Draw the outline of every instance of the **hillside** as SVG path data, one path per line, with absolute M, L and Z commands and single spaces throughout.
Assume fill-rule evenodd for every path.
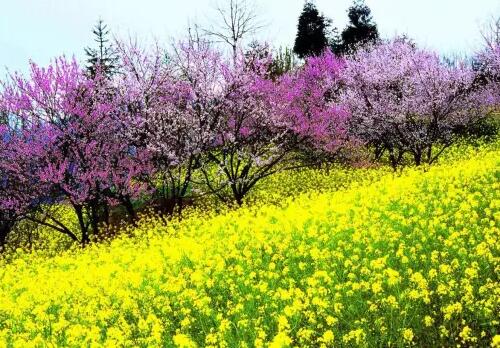
M 49 257 L 41 253 L 21 253 L 12 260 L 0 262 L 0 341 L 15 347 L 42 346 L 119 346 L 212 347 L 357 346 L 486 346 L 500 344 L 500 286 L 499 177 L 500 151 L 496 145 L 425 170 L 409 169 L 399 176 L 382 169 L 378 177 L 374 174 L 369 185 L 349 185 L 338 190 L 309 190 L 294 198 L 288 190 L 275 193 L 285 202 L 277 206 L 270 201 L 219 214 L 193 212 L 181 221 L 172 221 L 166 226 L 155 218 L 143 219 L 138 227 L 128 227 L 129 235 L 106 244 L 95 245 Z

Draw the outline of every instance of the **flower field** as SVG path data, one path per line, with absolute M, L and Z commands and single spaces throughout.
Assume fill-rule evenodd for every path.
M 281 198 L 280 206 L 267 201 L 223 213 L 192 211 L 182 221 L 172 220 L 166 225 L 155 218 L 145 218 L 126 231 L 133 236 L 63 252 L 53 257 L 44 256 L 44 252 L 20 253 L 0 264 L 0 346 L 14 347 L 45 346 L 93 347 L 161 346 L 166 347 L 354 347 L 455 346 L 500 347 L 500 286 L 499 177 L 500 151 L 497 143 L 466 154 L 451 153 L 454 159 L 428 169 L 409 169 L 399 176 L 382 169 L 344 171 L 334 169 L 328 174 L 288 174 L 262 183 L 253 196 L 258 202 L 260 190 L 275 187 L 274 199 Z M 339 174 L 343 183 L 349 174 L 355 176 L 346 187 L 327 186 L 329 174 L 332 183 Z M 315 182 L 313 190 L 304 183 L 304 175 Z M 293 186 L 301 183 L 294 191 L 304 193 L 292 200 Z

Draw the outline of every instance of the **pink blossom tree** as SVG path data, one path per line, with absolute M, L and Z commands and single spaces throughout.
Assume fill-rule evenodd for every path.
M 319 152 L 320 156 L 319 160 L 323 160 L 325 156 L 334 157 L 344 146 L 350 140 L 347 127 L 350 115 L 345 106 L 340 103 L 340 94 L 343 84 L 343 77 L 344 61 L 336 57 L 331 51 L 327 50 L 322 55 L 308 58 L 305 65 L 301 68 L 284 75 L 278 82 L 278 90 L 274 97 L 275 112 L 278 118 L 295 137 L 307 156 L 318 157 L 312 152 Z
M 176 45 L 168 60 L 166 58 L 166 51 L 157 46 L 146 51 L 133 42 L 118 42 L 119 49 L 124 73 L 118 83 L 122 94 L 126 97 L 129 106 L 127 116 L 129 127 L 128 135 L 132 142 L 149 153 L 154 170 L 148 181 L 151 186 L 155 187 L 155 197 L 159 199 L 162 210 L 172 213 L 177 206 L 180 211 L 192 182 L 193 172 L 199 167 L 201 157 L 208 145 L 214 141 L 214 131 L 217 127 L 216 120 L 212 112 L 214 102 L 218 95 L 220 59 L 219 53 L 210 49 L 207 42 L 189 40 L 189 42 Z
M 492 20 L 489 26 L 482 34 L 484 41 L 484 48 L 479 52 L 475 58 L 476 67 L 478 72 L 478 81 L 486 86 L 486 102 L 497 107 L 500 103 L 500 16 L 499 18 Z
M 423 163 L 432 164 L 440 155 L 447 148 L 456 140 L 453 130 L 459 126 L 466 126 L 478 119 L 484 112 L 483 104 L 475 82 L 475 75 L 471 67 L 461 61 L 453 66 L 443 63 L 436 54 L 418 48 L 405 40 L 397 39 L 382 44 L 362 49 L 346 61 L 345 80 L 346 85 L 342 98 L 352 114 L 351 131 L 362 140 L 375 147 L 378 156 L 387 151 L 393 168 L 401 164 L 405 153 L 410 153 L 416 165 Z
M 0 124 L 0 252 L 4 247 L 8 236 L 15 224 L 25 218 L 42 204 L 49 195 L 48 189 L 37 177 L 40 156 L 43 152 L 43 145 L 46 140 L 46 135 L 43 129 L 32 130 L 22 129 L 12 120 L 6 120 L 5 124 Z
M 89 243 L 91 233 L 98 234 L 100 222 L 108 223 L 110 206 L 123 203 L 133 216 L 131 199 L 140 193 L 143 188 L 135 178 L 142 175 L 147 175 L 148 168 L 146 156 L 132 147 L 123 135 L 127 125 L 120 119 L 123 108 L 120 100 L 99 77 L 92 79 L 87 78 L 76 62 L 60 58 L 47 68 L 41 68 L 32 63 L 30 78 L 25 78 L 16 74 L 12 76 L 11 83 L 5 85 L 3 96 L 4 104 L 9 113 L 28 129 L 42 127 L 48 130 L 47 140 L 43 147 L 43 154 L 39 156 L 37 178 L 54 192 L 53 200 L 59 200 L 72 206 L 78 218 L 80 229 L 80 240 L 82 244 Z M 41 220 L 34 217 L 34 221 L 51 227 L 76 238 L 77 233 L 71 231 L 54 217 Z
M 233 200 L 238 204 L 242 204 L 244 196 L 262 179 L 277 172 L 305 165 L 299 161 L 300 149 L 303 145 L 332 152 L 336 151 L 342 144 L 348 114 L 334 103 L 331 92 L 337 81 L 342 64 L 328 52 L 322 57 L 310 59 L 304 68 L 290 73 L 277 80 L 271 79 L 269 67 L 272 61 L 270 56 L 248 54 L 236 56 L 237 59 L 222 66 L 222 83 L 220 93 L 216 107 L 210 112 L 218 116 L 217 140 L 204 157 L 208 165 L 201 168 L 210 189 L 222 199 L 228 200 L 223 196 L 221 188 L 228 187 Z M 216 172 L 221 179 L 218 185 L 213 185 L 214 181 L 209 172 L 213 165 L 217 168 Z

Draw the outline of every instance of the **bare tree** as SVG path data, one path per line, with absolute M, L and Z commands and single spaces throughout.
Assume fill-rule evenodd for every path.
M 219 18 L 215 24 L 214 23 L 210 29 L 204 29 L 205 34 L 215 38 L 217 41 L 225 43 L 231 46 L 233 57 L 236 58 L 238 47 L 245 36 L 250 35 L 255 33 L 264 26 L 262 22 L 259 21 L 255 9 L 255 3 L 250 0 L 227 0 L 224 5 L 218 4 L 215 8 Z
M 481 35 L 483 38 L 486 45 L 490 48 L 496 47 L 500 46 L 500 16 L 496 17 L 492 16 L 489 20 L 484 26 L 481 31 Z

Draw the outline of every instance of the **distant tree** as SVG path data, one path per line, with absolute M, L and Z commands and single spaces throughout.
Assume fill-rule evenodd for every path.
M 342 40 L 337 28 L 336 27 L 332 27 L 330 28 L 329 39 L 329 45 L 330 51 L 338 56 L 340 56 L 342 52 Z
M 97 48 L 93 48 L 89 47 L 85 48 L 85 52 L 88 57 L 87 60 L 87 71 L 90 76 L 95 77 L 99 69 L 101 74 L 108 77 L 112 75 L 116 72 L 117 68 L 118 56 L 115 47 L 110 42 L 109 37 L 110 31 L 102 19 L 99 19 L 92 32 L 95 36 L 94 40 L 97 44 Z
M 293 50 L 300 58 L 303 58 L 311 56 L 317 56 L 323 53 L 324 50 L 328 47 L 329 43 L 328 36 L 330 24 L 330 20 L 319 13 L 314 3 L 309 0 L 305 2 L 303 10 L 298 21 L 297 34 Z
M 482 36 L 485 44 L 490 48 L 500 46 L 500 16 L 498 17 L 491 17 L 488 22 L 481 31 Z
M 294 54 L 292 49 L 286 48 L 280 48 L 274 53 L 271 65 L 271 77 L 273 78 L 278 77 L 293 70 L 298 64 L 296 58 L 295 54 Z
M 480 31 L 483 38 L 483 49 L 473 58 L 473 67 L 477 74 L 476 79 L 477 83 L 483 86 L 489 84 L 492 86 L 496 85 L 497 89 L 500 84 L 500 17 L 496 18 L 491 18 L 488 24 Z
M 8 116 L 7 112 L 0 110 L 0 125 L 5 124 L 9 123 L 8 122 Z
M 246 0 L 229 0 L 226 5 L 218 5 L 216 8 L 216 12 L 218 13 L 220 22 L 218 22 L 210 28 L 204 30 L 205 34 L 231 46 L 233 56 L 233 60 L 236 60 L 237 52 L 244 38 L 248 35 L 253 34 L 263 27 L 263 24 L 259 22 L 258 17 L 255 11 L 255 5 L 253 2 Z
M 373 21 L 370 8 L 365 4 L 363 0 L 355 0 L 354 4 L 349 8 L 348 13 L 349 23 L 345 29 L 342 32 L 340 37 L 341 41 L 334 50 L 337 54 L 345 54 L 354 51 L 358 46 L 363 45 L 377 41 L 379 37 L 377 26 Z

